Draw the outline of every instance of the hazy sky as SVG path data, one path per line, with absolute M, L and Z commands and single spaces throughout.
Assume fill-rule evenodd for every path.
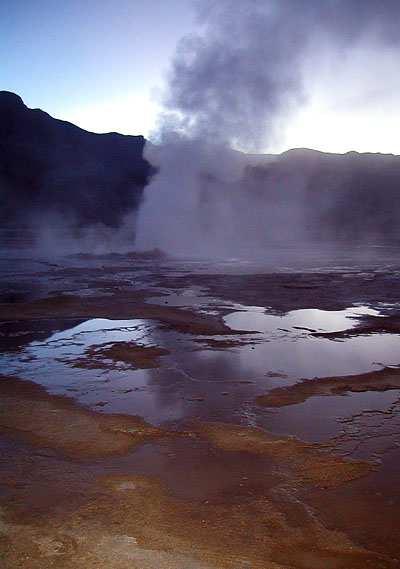
M 155 124 L 164 78 L 180 38 L 197 29 L 191 0 L 3 0 L 0 5 L 0 88 L 19 93 L 29 107 L 40 107 L 56 117 L 71 121 L 86 129 L 98 132 L 117 131 L 129 134 L 149 134 Z M 280 151 L 292 147 L 305 146 L 330 151 L 342 152 L 350 150 L 392 152 L 400 154 L 400 94 L 399 51 L 390 46 L 377 52 L 373 45 L 369 52 L 364 46 L 362 50 L 353 50 L 351 55 L 331 54 L 324 59 L 319 53 L 302 68 L 304 75 L 304 104 L 295 109 L 290 121 L 282 127 L 279 138 L 266 145 L 265 151 Z
M 147 133 L 155 119 L 157 94 L 178 40 L 193 28 L 193 15 L 191 0 L 161 0 L 156 2 L 148 0 L 3 0 L 0 4 L 0 88 L 19 93 L 28 106 L 42 108 L 54 116 L 74 122 L 87 129 L 100 132 L 114 130 L 130 134 Z

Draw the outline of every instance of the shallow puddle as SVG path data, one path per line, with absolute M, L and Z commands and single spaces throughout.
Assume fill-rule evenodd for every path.
M 226 323 L 231 329 L 236 330 L 258 331 L 259 332 L 273 334 L 284 332 L 297 333 L 302 330 L 320 332 L 332 332 L 344 330 L 351 328 L 357 325 L 357 318 L 363 316 L 379 316 L 380 312 L 367 306 L 360 305 L 339 311 L 330 311 L 315 309 L 306 309 L 291 311 L 284 315 L 278 315 L 267 313 L 264 307 L 243 307 L 242 311 L 235 312 L 228 315 L 224 319 Z
M 355 394 L 350 397 L 313 398 L 304 404 L 273 411 L 258 409 L 254 399 L 274 387 L 293 384 L 303 378 L 337 376 L 361 373 L 399 362 L 400 335 L 382 335 L 356 336 L 340 341 L 311 336 L 311 330 L 336 331 L 354 326 L 361 315 L 380 315 L 377 310 L 364 306 L 356 306 L 343 311 L 299 310 L 280 316 L 267 313 L 264 308 L 243 307 L 226 316 L 224 321 L 234 329 L 254 330 L 254 334 L 214 337 L 221 340 L 244 340 L 224 349 L 207 348 L 207 338 L 166 330 L 155 321 L 140 319 L 123 320 L 91 319 L 66 330 L 52 334 L 46 340 L 31 342 L 23 351 L 3 356 L 2 373 L 15 375 L 41 383 L 53 393 L 65 393 L 103 412 L 120 412 L 140 415 L 155 424 L 193 418 L 239 422 L 243 424 L 259 425 L 278 433 L 290 433 L 312 440 L 324 440 L 338 429 L 333 418 L 342 414 L 346 415 L 363 409 L 366 401 L 381 409 L 392 402 L 392 394 Z M 155 346 L 169 350 L 160 360 L 160 367 L 153 369 L 136 369 L 123 362 L 108 360 L 106 369 L 89 358 L 90 365 L 75 366 L 81 357 L 88 358 L 88 350 L 95 346 L 120 342 L 134 342 L 141 346 Z M 193 301 L 192 292 L 182 297 Z
M 43 350 L 48 349 L 52 352 L 53 357 L 65 355 L 72 353 L 81 353 L 87 348 L 95 344 L 128 341 L 139 341 L 145 345 L 151 329 L 150 325 L 145 321 L 140 319 L 128 320 L 115 320 L 96 318 L 86 321 L 72 328 L 54 333 L 45 342 L 32 342 L 29 347 L 29 353 L 34 356 L 42 356 Z
M 341 417 L 351 417 L 361 413 L 375 411 L 379 413 L 385 410 L 399 398 L 399 392 L 394 390 L 385 392 L 374 392 L 370 391 L 343 395 L 325 397 L 315 396 L 300 404 L 283 407 L 278 410 L 269 413 L 262 419 L 262 411 L 260 411 L 259 423 L 268 424 L 268 428 L 275 433 L 281 435 L 293 435 L 303 440 L 314 442 L 323 442 L 333 437 L 342 430 L 340 423 Z
M 363 373 L 384 365 L 391 365 L 399 363 L 400 335 L 386 335 L 355 337 L 340 341 L 303 336 L 296 338 L 288 336 L 275 338 L 263 343 L 240 347 L 229 353 L 219 353 L 209 350 L 199 353 L 195 360 L 191 354 L 183 354 L 185 368 L 191 374 L 206 380 L 215 379 L 256 380 L 263 377 L 286 376 L 292 379 L 322 377 Z
M 380 312 L 370 307 L 359 305 L 340 311 L 329 311 L 313 309 L 291 311 L 284 315 L 270 314 L 262 307 L 253 307 L 227 315 L 224 319 L 225 323 L 234 330 L 257 331 L 264 341 L 249 347 L 243 347 L 240 351 L 240 361 L 236 362 L 236 369 L 244 367 L 248 368 L 251 375 L 270 372 L 270 375 L 283 375 L 293 379 L 355 374 L 365 372 L 380 366 L 398 363 L 400 343 L 400 334 L 373 334 L 366 336 L 356 336 L 339 341 L 326 338 L 311 336 L 311 332 L 334 332 L 352 328 L 357 325 L 359 316 L 380 316 Z

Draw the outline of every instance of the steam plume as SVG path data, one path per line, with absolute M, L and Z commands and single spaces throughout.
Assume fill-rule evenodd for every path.
M 270 217 L 271 206 L 249 195 L 242 195 L 245 190 L 243 178 L 247 162 L 226 147 L 258 151 L 279 136 L 280 129 L 297 107 L 305 101 L 304 80 L 305 71 L 310 60 L 321 62 L 322 57 L 339 56 L 350 59 L 353 47 L 373 46 L 378 50 L 384 46 L 397 47 L 400 38 L 397 25 L 400 19 L 400 3 L 393 0 L 259 0 L 202 0 L 196 3 L 200 30 L 198 34 L 185 37 L 179 44 L 171 72 L 159 136 L 160 147 L 150 149 L 148 159 L 160 167 L 160 174 L 147 190 L 147 200 L 140 213 L 138 247 L 157 246 L 175 253 L 188 254 L 191 246 L 194 253 L 208 254 L 215 250 L 234 250 L 228 243 L 236 245 L 238 235 L 264 247 L 272 233 L 265 228 L 277 220 Z M 300 194 L 307 182 L 301 172 L 297 178 L 290 180 L 291 187 L 282 187 L 280 191 Z M 283 224 L 285 209 L 289 219 L 300 205 L 289 202 L 280 211 Z M 259 225 L 259 207 L 263 208 L 260 232 L 254 231 Z M 244 216 L 240 210 L 244 207 L 253 212 Z M 298 221 L 302 216 L 299 208 L 294 217 Z

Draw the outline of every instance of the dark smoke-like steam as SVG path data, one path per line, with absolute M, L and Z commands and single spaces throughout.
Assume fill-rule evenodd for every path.
M 150 151 L 148 159 L 160 167 L 160 174 L 147 191 L 147 200 L 141 213 L 138 247 L 157 246 L 174 253 L 189 254 L 233 254 L 242 239 L 250 239 L 246 248 L 265 247 L 287 218 L 301 225 L 303 204 L 283 202 L 271 219 L 271 204 L 244 194 L 243 170 L 246 165 L 246 159 L 226 147 L 258 151 L 279 137 L 280 129 L 305 99 L 303 84 L 310 60 L 322 65 L 324 58 L 335 57 L 351 58 L 352 48 L 394 46 L 399 43 L 400 2 L 391 0 L 239 0 L 200 0 L 197 5 L 200 33 L 184 38 L 180 43 L 173 63 L 159 136 L 160 146 Z M 283 183 L 280 192 L 300 195 L 308 182 L 300 172 L 290 178 L 290 188 Z M 251 212 L 243 215 L 243 208 Z
M 175 116 L 176 124 L 190 136 L 253 150 L 262 150 L 266 138 L 274 136 L 279 119 L 302 100 L 302 67 L 306 59 L 321 48 L 344 52 L 359 41 L 394 43 L 399 42 L 400 3 L 390 0 L 380 2 L 376 0 L 239 0 L 200 0 L 197 5 L 202 29 L 201 34 L 184 38 L 178 47 L 170 80 L 166 108 Z

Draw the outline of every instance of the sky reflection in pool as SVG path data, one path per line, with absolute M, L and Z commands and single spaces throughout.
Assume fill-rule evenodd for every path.
M 340 311 L 330 311 L 315 309 L 306 309 L 291 311 L 284 315 L 278 315 L 267 313 L 264 307 L 247 307 L 245 310 L 231 313 L 225 317 L 225 322 L 231 329 L 238 330 L 257 331 L 265 333 L 274 333 L 282 331 L 295 331 L 296 327 L 319 331 L 330 332 L 344 330 L 352 327 L 356 325 L 358 316 L 379 316 L 379 311 L 366 306 L 359 305 Z
M 362 373 L 387 365 L 399 363 L 400 335 L 382 335 L 356 336 L 340 341 L 312 337 L 307 329 L 323 329 L 329 331 L 352 326 L 357 321 L 352 319 L 361 314 L 379 315 L 378 311 L 364 307 L 356 307 L 340 312 L 329 312 L 317 310 L 299 310 L 282 317 L 265 313 L 265 309 L 250 307 L 226 316 L 225 320 L 230 326 L 260 331 L 240 337 L 249 342 L 229 349 L 216 350 L 204 345 L 199 348 L 198 337 L 163 329 L 158 322 L 140 319 L 124 320 L 92 319 L 66 330 L 52 334 L 44 341 L 31 342 L 22 352 L 5 355 L 2 360 L 2 372 L 37 381 L 54 393 L 67 393 L 90 405 L 100 402 L 107 402 L 102 411 L 138 414 L 155 423 L 187 417 L 228 421 L 240 417 L 244 418 L 251 407 L 250 420 L 256 410 L 255 397 L 274 387 L 292 384 L 300 379 Z M 134 369 L 117 362 L 111 369 L 73 367 L 74 361 L 85 354 L 86 349 L 93 345 L 131 340 L 142 345 L 156 345 L 168 349 L 170 354 L 162 358 L 160 369 Z M 295 423 L 296 409 L 279 411 L 282 422 L 266 421 L 266 414 L 260 410 L 257 421 L 267 428 L 285 430 L 285 424 Z M 349 398 L 339 398 L 337 404 L 351 403 Z M 310 408 L 310 412 L 318 423 L 318 413 Z M 303 411 L 315 404 L 310 402 L 304 405 Z

